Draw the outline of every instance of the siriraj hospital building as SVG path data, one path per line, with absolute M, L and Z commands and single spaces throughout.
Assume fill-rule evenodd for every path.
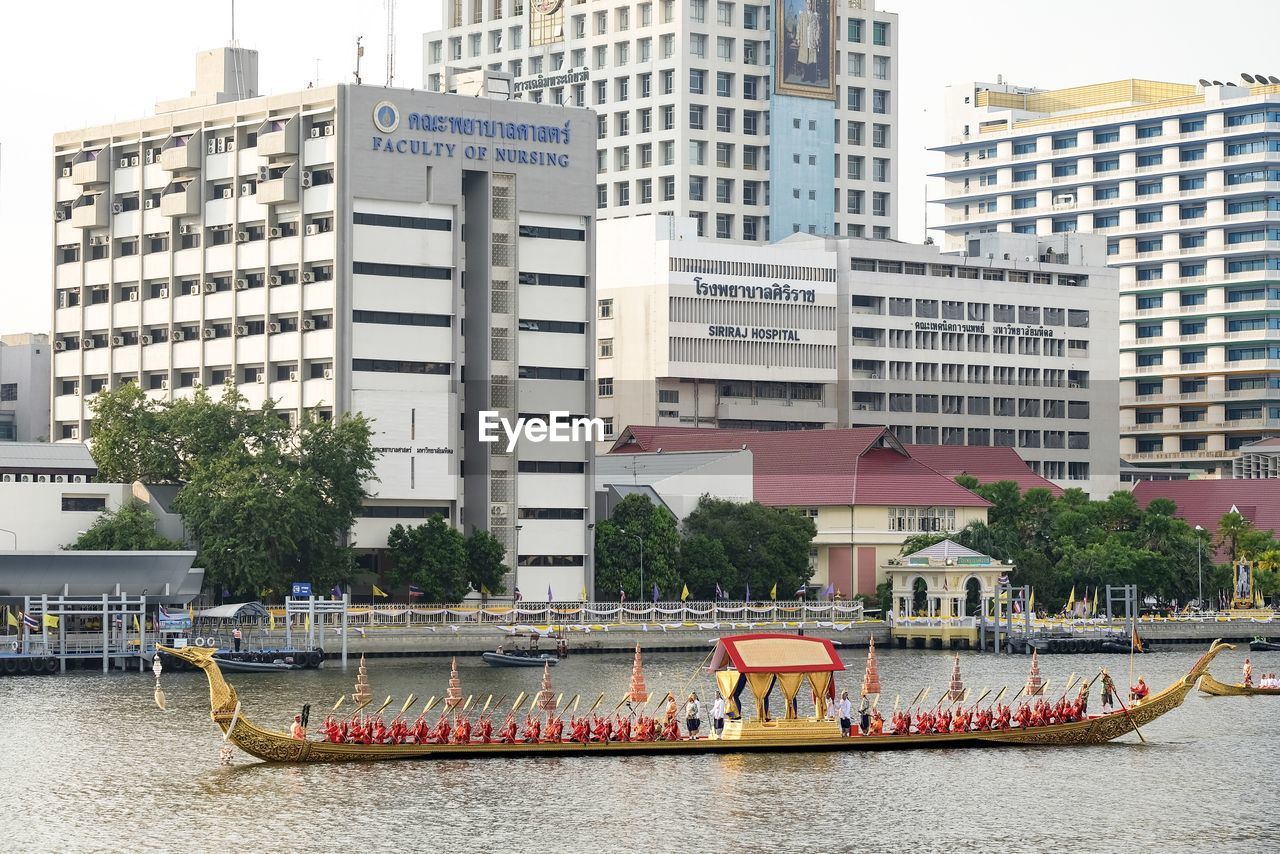
M 477 426 L 483 412 L 510 420 L 559 412 L 588 417 L 593 410 L 594 192 L 595 120 L 589 111 L 506 100 L 510 80 L 478 76 L 470 97 L 367 86 L 329 86 L 270 96 L 257 95 L 256 52 L 228 47 L 198 57 L 196 91 L 190 98 L 159 104 L 155 116 L 57 134 L 51 164 L 54 273 L 52 439 L 90 439 L 92 395 L 133 382 L 157 400 L 177 399 L 232 383 L 253 407 L 271 399 L 283 419 L 359 411 L 372 419 L 379 456 L 370 499 L 354 531 L 356 549 L 378 549 L 395 523 L 417 524 L 438 513 L 457 526 L 488 528 L 518 557 L 521 589 L 575 600 L 589 580 L 591 443 L 480 443 Z

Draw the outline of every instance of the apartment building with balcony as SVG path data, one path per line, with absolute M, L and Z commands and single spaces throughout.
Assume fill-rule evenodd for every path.
M 424 82 L 429 91 L 453 91 L 458 73 L 486 67 L 514 75 L 518 98 L 589 108 L 596 112 L 596 209 L 601 220 L 659 213 L 693 217 L 700 235 L 732 241 L 770 242 L 796 232 L 883 238 L 897 237 L 898 15 L 878 10 L 873 0 L 738 2 L 734 0 L 595 0 L 446 0 L 440 30 L 424 35 Z
M 469 97 L 367 86 L 330 86 L 256 97 L 256 52 L 230 47 L 198 57 L 198 89 L 191 98 L 160 105 L 156 116 L 57 134 L 52 159 L 54 208 L 53 439 L 89 440 L 94 393 L 136 382 L 155 400 L 172 400 L 232 384 L 252 407 L 268 401 L 289 420 L 359 411 L 372 420 L 379 457 L 369 500 L 352 536 L 375 570 L 390 527 L 441 514 L 457 527 L 489 529 L 508 545 L 508 559 L 520 563 L 520 583 L 575 599 L 589 578 L 592 446 L 589 442 L 498 445 L 478 441 L 481 411 L 507 418 L 556 411 L 591 415 L 594 284 L 593 124 L 587 111 L 512 101 L 499 96 L 511 80 L 500 75 L 480 81 L 496 97 Z
M 948 87 L 946 142 L 942 144 L 945 220 L 941 228 L 948 246 L 961 247 L 972 237 L 995 231 L 1035 234 L 1051 240 L 1079 231 L 1102 235 L 1107 239 L 1107 263 L 1119 271 L 1121 454 L 1128 464 L 1183 468 L 1196 475 L 1227 476 L 1242 447 L 1280 432 L 1280 83 L 1276 77 L 1243 75 L 1240 81 L 1191 84 L 1128 80 L 1045 91 L 1002 83 L 969 83 Z

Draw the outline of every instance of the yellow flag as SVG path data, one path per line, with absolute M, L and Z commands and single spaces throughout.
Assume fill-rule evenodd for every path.
M 19 628 L 19 622 L 13 611 L 6 606 L 7 625 L 15 628 Z
M 1097 588 L 1095 587 L 1094 597 L 1093 597 L 1091 609 L 1091 616 L 1096 616 L 1098 612 L 1098 605 L 1099 593 Z
M 309 631 L 311 624 L 310 616 L 309 614 L 305 616 L 304 625 L 304 630 Z
M 1032 588 L 1029 595 L 1028 602 L 1028 611 L 1034 616 L 1034 605 L 1035 597 L 1034 588 Z
M 135 632 L 141 633 L 141 629 L 138 616 L 135 614 L 133 617 L 133 627 Z
M 690 594 L 686 583 L 683 587 L 681 595 L 681 601 L 687 601 Z M 776 590 L 776 584 L 775 587 Z
M 483 596 L 489 596 L 491 595 L 490 591 L 485 584 L 482 583 L 480 587 L 480 591 Z
M 1066 606 L 1066 610 L 1070 611 L 1074 608 L 1075 604 L 1075 590 L 1074 585 L 1072 586 L 1068 602 Z
M 57 628 L 59 624 L 59 619 L 58 617 L 46 614 L 47 615 L 43 615 L 43 627 Z
M 777 585 L 776 581 L 771 590 L 771 599 L 776 601 L 777 595 Z
M 276 625 L 274 611 L 269 611 L 269 631 L 275 631 Z
M 581 601 L 587 601 L 587 593 L 585 585 L 581 589 Z
M 376 585 L 373 585 L 372 592 L 375 597 L 384 598 L 388 598 L 388 594 L 382 590 Z

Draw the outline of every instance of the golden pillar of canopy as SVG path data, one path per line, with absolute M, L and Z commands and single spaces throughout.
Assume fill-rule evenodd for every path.
M 826 671 L 815 671 L 807 674 L 814 693 L 817 720 L 825 719 L 827 707 L 827 695 L 831 684 L 832 674 Z
M 737 670 L 721 670 L 714 673 L 718 690 L 724 700 L 726 717 L 731 718 L 741 716 L 741 712 L 734 699 L 734 692 L 737 686 L 740 675 Z
M 787 672 L 776 674 L 777 681 L 783 692 L 785 701 L 785 710 L 784 719 L 791 720 L 798 718 L 795 708 L 795 699 L 798 692 L 805 680 L 805 673 L 798 673 Z

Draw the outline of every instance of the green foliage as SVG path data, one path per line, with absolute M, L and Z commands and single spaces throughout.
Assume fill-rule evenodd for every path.
M 483 586 L 492 595 L 498 595 L 505 592 L 503 580 L 506 571 L 505 558 L 505 548 L 491 532 L 476 528 L 466 539 L 465 545 L 467 560 L 467 581 L 471 588 L 479 592 Z
M 732 598 L 743 596 L 749 584 L 755 600 L 765 599 L 776 583 L 779 599 L 790 599 L 799 586 L 808 583 L 813 573 L 809 563 L 809 549 L 817 531 L 813 520 L 795 511 L 764 506 L 756 502 L 735 502 L 702 496 L 695 510 L 684 520 L 684 531 L 689 538 L 699 535 L 720 542 L 732 571 L 722 579 L 709 579 L 710 584 L 697 590 L 690 584 L 691 593 L 697 598 L 710 598 L 718 580 L 726 594 Z
M 408 527 L 397 525 L 391 530 L 388 539 L 388 551 L 396 566 L 394 574 L 397 583 L 417 585 L 423 592 L 424 602 L 459 603 L 470 590 L 467 546 L 463 535 L 438 516 L 433 516 L 423 525 Z
M 645 495 L 634 494 L 626 496 L 615 508 L 611 518 L 597 523 L 595 530 L 595 594 L 597 598 L 613 600 L 624 590 L 628 600 L 651 600 L 654 584 L 664 599 L 676 598 L 680 591 L 678 564 L 680 552 L 680 536 L 674 517 L 665 508 L 654 505 Z M 643 543 L 643 591 L 640 571 L 641 543 Z
M 133 383 L 99 394 L 94 401 L 94 442 L 91 449 L 103 479 L 182 484 L 174 503 L 199 551 L 196 564 L 204 566 L 211 589 L 227 588 L 239 596 L 261 596 L 264 590 L 284 589 L 291 580 L 309 579 L 322 591 L 348 578 L 354 569 L 353 553 L 344 539 L 366 495 L 364 484 L 372 478 L 374 458 L 369 423 L 360 415 L 349 415 L 330 421 L 308 416 L 292 427 L 272 411 L 272 401 L 252 410 L 229 383 L 216 401 L 202 388 L 190 399 L 161 402 L 151 401 Z
M 185 547 L 179 542 L 168 539 L 156 531 L 156 519 L 144 503 L 131 500 L 116 510 L 103 512 L 90 528 L 66 548 L 72 550 L 109 551 L 169 551 L 180 550 Z

